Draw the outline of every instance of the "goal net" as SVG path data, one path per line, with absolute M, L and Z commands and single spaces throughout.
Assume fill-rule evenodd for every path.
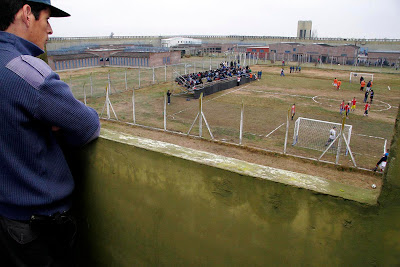
M 364 73 L 350 72 L 350 82 L 351 84 L 352 80 L 354 80 L 359 81 L 362 76 L 367 83 L 369 80 L 373 81 L 374 74 L 368 73 Z
M 296 120 L 295 124 L 293 140 L 293 146 L 296 146 L 310 149 L 320 151 L 324 151 L 330 143 L 332 141 L 329 141 L 331 133 L 331 129 L 335 127 L 335 138 L 340 134 L 341 127 L 341 123 L 336 123 L 300 117 Z M 344 135 L 350 146 L 351 133 L 352 131 L 352 125 L 345 124 L 344 129 Z M 338 148 L 338 141 L 336 141 L 331 147 L 328 152 L 336 153 Z M 347 153 L 346 145 L 344 141 L 342 141 L 341 149 L 341 153 Z

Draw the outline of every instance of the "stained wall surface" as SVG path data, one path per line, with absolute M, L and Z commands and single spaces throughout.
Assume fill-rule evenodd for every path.
M 392 145 L 390 165 L 396 166 L 393 171 L 389 168 L 382 195 L 377 203 L 378 192 L 373 194 L 333 183 L 319 177 L 312 177 L 232 160 L 214 155 L 184 149 L 168 144 L 106 131 L 102 131 L 102 138 L 87 146 L 78 153 L 72 153 L 71 165 L 77 179 L 77 193 L 76 204 L 81 230 L 80 239 L 82 266 L 395 266 L 400 264 L 400 240 L 399 159 L 395 151 L 399 146 L 399 125 L 397 125 L 396 145 Z

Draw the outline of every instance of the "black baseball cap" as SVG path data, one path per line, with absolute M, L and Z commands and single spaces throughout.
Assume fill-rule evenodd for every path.
M 51 5 L 51 1 L 49 0 L 26 0 L 27 2 L 31 2 L 40 3 L 49 6 L 51 12 L 50 16 L 53 17 L 68 17 L 71 15 L 66 12 L 59 9 Z

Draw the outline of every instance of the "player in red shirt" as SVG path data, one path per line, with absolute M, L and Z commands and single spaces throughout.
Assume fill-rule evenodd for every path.
M 368 102 L 366 102 L 365 107 L 364 116 L 368 116 L 368 112 L 370 108 L 370 103 Z
M 337 87 L 337 83 L 338 81 L 336 77 L 333 82 L 333 86 L 336 87 Z
M 348 105 L 351 103 L 347 103 L 344 108 L 345 110 L 346 117 L 348 118 L 348 115 L 350 110 L 350 106 Z
M 344 99 L 340 105 L 340 115 L 342 115 L 342 112 L 344 111 L 345 103 L 345 102 Z
M 352 101 L 350 102 L 352 102 L 351 111 L 355 111 L 356 107 L 356 101 L 355 96 Z
M 292 121 L 295 115 L 295 104 L 293 104 L 291 108 L 291 119 Z

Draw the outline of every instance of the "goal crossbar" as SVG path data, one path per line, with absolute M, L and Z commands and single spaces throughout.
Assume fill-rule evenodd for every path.
M 365 76 L 369 76 L 371 77 L 371 81 L 373 81 L 374 75 L 373 73 L 362 73 L 354 72 L 350 72 L 350 78 L 349 80 L 351 84 L 352 78 L 353 77 Z
M 337 135 L 334 137 L 339 136 L 342 125 L 341 123 L 331 122 L 314 119 L 299 117 L 295 123 L 293 139 L 293 146 L 296 146 L 319 151 L 324 151 L 330 143 L 327 139 L 330 139 L 330 130 L 336 127 L 335 131 Z M 344 127 L 343 134 L 346 138 L 350 145 L 352 129 L 352 125 L 345 124 Z M 328 152 L 336 153 L 338 148 L 335 146 Z M 342 147 L 346 150 L 340 152 L 346 153 L 348 152 L 346 148 Z

